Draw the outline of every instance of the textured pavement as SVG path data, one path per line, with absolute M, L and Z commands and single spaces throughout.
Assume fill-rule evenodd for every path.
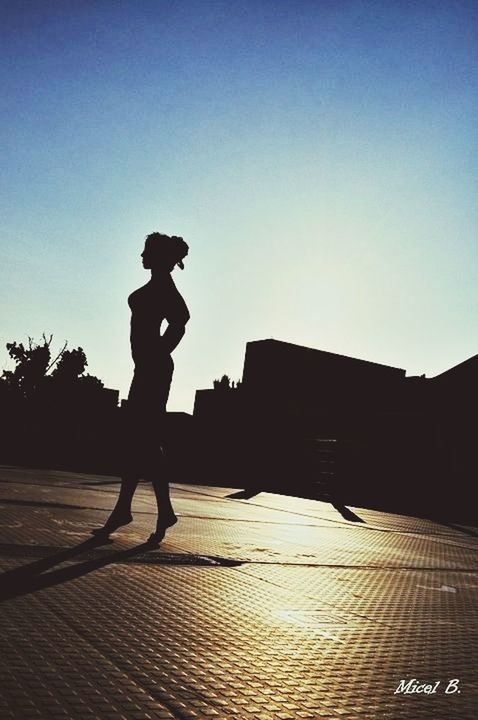
M 150 486 L 141 484 L 134 502 L 134 522 L 100 545 L 88 532 L 103 523 L 119 489 L 116 478 L 0 467 L 0 564 L 2 569 L 0 619 L 0 718 L 148 719 L 171 718 L 246 718 L 250 720 L 291 720 L 309 718 L 477 720 L 478 714 L 478 529 L 356 508 L 357 522 L 347 520 L 329 504 L 263 493 L 251 499 L 230 499 L 233 489 L 173 485 L 173 504 L 180 519 L 157 550 L 149 550 L 143 543 L 155 525 L 155 506 Z M 395 693 L 401 681 L 415 680 L 411 686 L 435 685 L 436 693 Z

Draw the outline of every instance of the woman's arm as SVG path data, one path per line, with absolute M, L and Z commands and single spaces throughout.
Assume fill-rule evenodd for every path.
M 180 342 L 185 333 L 185 326 L 190 317 L 189 311 L 183 298 L 176 289 L 175 293 L 170 296 L 166 313 L 165 315 L 168 325 L 161 338 L 161 345 L 170 355 Z
M 168 326 L 162 336 L 161 344 L 163 349 L 169 354 L 171 354 L 177 346 L 185 333 L 185 324 L 173 323 L 168 320 Z

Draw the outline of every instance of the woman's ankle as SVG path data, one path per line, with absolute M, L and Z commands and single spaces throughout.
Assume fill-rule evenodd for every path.
M 111 517 L 131 517 L 132 515 L 131 508 L 127 508 L 119 506 L 117 506 L 112 510 L 111 514 Z

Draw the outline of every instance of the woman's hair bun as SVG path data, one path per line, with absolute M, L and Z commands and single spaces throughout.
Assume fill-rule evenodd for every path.
M 185 258 L 189 251 L 189 247 L 182 237 L 178 236 L 171 236 L 171 240 L 175 242 L 176 245 L 175 250 L 175 254 L 177 253 L 178 260 L 176 264 L 182 269 L 184 269 L 183 259 Z
M 184 269 L 183 259 L 185 258 L 188 253 L 189 247 L 182 237 L 173 235 L 171 236 L 157 232 L 153 232 L 146 237 L 146 241 L 153 242 L 156 249 L 160 252 L 165 251 L 169 257 L 171 257 L 180 268 Z

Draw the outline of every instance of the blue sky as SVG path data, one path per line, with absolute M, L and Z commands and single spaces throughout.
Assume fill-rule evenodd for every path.
M 191 411 L 195 389 L 208 386 L 224 373 L 240 378 L 246 341 L 271 337 L 405 368 L 411 374 L 436 374 L 478 352 L 477 297 L 477 86 L 478 7 L 475 2 L 423 2 L 260 0 L 48 2 L 1 2 L 2 160 L 0 287 L 0 364 L 9 365 L 5 342 L 53 332 L 56 344 L 82 345 L 89 360 L 89 371 L 126 396 L 131 375 L 128 294 L 148 279 L 139 259 L 145 235 L 154 230 L 183 236 L 191 246 L 185 269 L 173 275 L 192 312 L 186 335 L 175 354 L 176 371 L 168 409 Z

